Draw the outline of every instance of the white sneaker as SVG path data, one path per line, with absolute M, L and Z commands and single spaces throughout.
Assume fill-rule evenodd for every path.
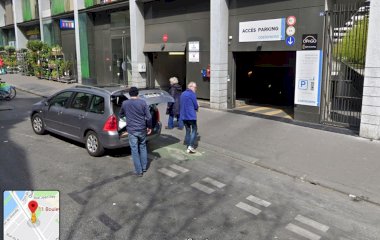
M 187 150 L 188 153 L 196 153 L 196 151 L 193 147 L 189 146 Z

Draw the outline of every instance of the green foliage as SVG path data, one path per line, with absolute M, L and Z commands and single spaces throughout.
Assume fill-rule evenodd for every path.
M 42 41 L 36 40 L 31 40 L 27 42 L 27 48 L 33 52 L 36 52 L 41 51 L 43 46 L 44 46 L 44 43 Z
M 334 54 L 337 58 L 339 56 L 343 58 L 343 60 L 349 63 L 364 66 L 366 55 L 366 51 L 368 31 L 368 18 L 366 18 L 355 23 L 355 24 L 346 34 L 340 43 L 334 48 Z

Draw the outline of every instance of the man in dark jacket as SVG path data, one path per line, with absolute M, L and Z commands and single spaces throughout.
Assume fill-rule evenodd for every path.
M 183 120 L 186 130 L 185 144 L 187 145 L 187 153 L 196 153 L 194 146 L 197 135 L 197 116 L 196 111 L 198 111 L 198 105 L 195 92 L 197 87 L 195 82 L 190 82 L 188 85 L 188 89 L 181 94 L 180 103 L 180 116 L 181 120 Z
M 171 87 L 170 87 L 169 91 L 170 95 L 174 98 L 175 102 L 172 102 L 168 103 L 167 109 L 166 113 L 169 115 L 168 120 L 168 126 L 164 127 L 167 129 L 173 129 L 174 127 L 174 118 L 176 118 L 178 123 L 178 129 L 182 130 L 183 128 L 183 122 L 180 118 L 180 97 L 182 92 L 182 88 L 178 83 L 178 79 L 175 77 L 173 77 L 169 79 Z
M 133 161 L 135 168 L 135 172 L 137 176 L 142 176 L 144 171 L 146 172 L 148 163 L 147 159 L 146 136 L 150 134 L 152 130 L 152 117 L 149 111 L 149 108 L 144 100 L 138 98 L 138 89 L 135 87 L 131 87 L 129 91 L 130 99 L 123 102 L 120 112 L 120 117 L 126 116 L 127 127 L 126 125 Z

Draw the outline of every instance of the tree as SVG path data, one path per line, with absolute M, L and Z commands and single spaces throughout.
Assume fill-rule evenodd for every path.
M 364 19 L 357 21 L 349 31 L 347 31 L 341 42 L 336 46 L 336 54 L 348 63 L 358 65 L 358 67 L 364 67 L 366 55 L 367 38 L 368 32 L 368 25 L 369 21 L 367 16 Z

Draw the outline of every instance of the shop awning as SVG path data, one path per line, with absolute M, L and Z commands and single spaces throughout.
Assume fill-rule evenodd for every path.
M 14 29 L 14 24 L 10 24 L 2 27 L 0 27 L 1 30 L 5 30 Z
M 34 19 L 32 20 L 20 23 L 18 23 L 16 24 L 20 27 L 26 27 L 35 26 L 39 26 L 39 19 Z
M 184 52 L 186 48 L 186 43 L 146 43 L 144 46 L 144 52 Z

